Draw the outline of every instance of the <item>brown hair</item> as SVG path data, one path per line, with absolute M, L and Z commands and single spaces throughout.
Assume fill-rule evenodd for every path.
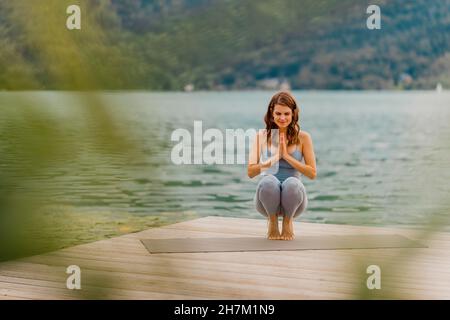
M 298 124 L 299 114 L 299 108 L 294 97 L 290 93 L 285 91 L 282 91 L 275 94 L 271 99 L 269 103 L 268 108 L 264 120 L 266 124 L 267 138 L 268 144 L 271 137 L 271 129 L 278 129 L 278 127 L 275 123 L 273 117 L 273 112 L 276 104 L 281 105 L 288 107 L 292 110 L 292 120 L 287 129 L 287 144 L 297 144 L 299 140 L 298 136 L 300 129 L 300 125 Z

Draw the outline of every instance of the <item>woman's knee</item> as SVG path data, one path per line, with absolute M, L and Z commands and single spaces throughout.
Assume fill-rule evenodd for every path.
M 262 197 L 266 197 L 274 195 L 278 195 L 279 197 L 280 191 L 280 183 L 278 179 L 274 176 L 272 175 L 268 175 L 264 177 L 263 177 L 260 182 L 258 188 L 258 192 L 261 196 Z
M 299 217 L 298 216 L 306 211 L 308 204 L 308 200 L 305 193 L 305 195 L 304 198 L 302 202 L 295 212 L 293 216 L 293 218 Z
M 281 184 L 277 178 L 273 176 L 264 176 L 260 181 L 258 185 L 257 190 L 255 197 L 255 201 L 257 210 L 266 216 L 272 214 L 274 214 L 279 211 L 280 201 L 280 186 Z
M 303 197 L 305 193 L 305 188 L 301 181 L 297 178 L 293 177 L 289 177 L 283 182 L 281 187 L 282 193 L 283 196 L 287 199 L 294 199 L 303 200 Z
M 305 187 L 299 179 L 294 177 L 290 177 L 284 181 L 282 185 L 281 200 L 282 207 L 284 208 L 284 214 L 292 217 L 296 217 L 302 213 L 306 208 L 307 201 Z

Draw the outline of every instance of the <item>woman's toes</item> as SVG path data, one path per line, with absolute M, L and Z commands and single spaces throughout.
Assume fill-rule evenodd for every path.
M 270 216 L 268 220 L 268 225 L 267 238 L 270 240 L 278 240 L 280 235 L 280 234 L 278 226 L 278 218 L 275 214 L 274 216 Z
M 278 240 L 280 238 L 280 234 L 275 232 L 273 233 L 269 233 L 268 235 L 268 239 L 271 240 Z
M 295 237 L 293 233 L 286 231 L 281 233 L 280 238 L 282 240 L 293 240 Z

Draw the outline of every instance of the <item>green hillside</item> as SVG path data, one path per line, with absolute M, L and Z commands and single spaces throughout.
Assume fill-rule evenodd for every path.
M 53 7 L 44 11 L 34 2 L 20 0 L 9 3 L 0 3 L 0 89 L 127 89 L 182 90 L 186 84 L 193 84 L 196 89 L 230 89 L 273 88 L 283 82 L 295 89 L 431 89 L 440 81 L 444 87 L 450 88 L 450 0 L 414 1 L 296 0 L 145 0 L 50 1 Z M 81 4 L 83 30 L 76 31 L 56 30 L 55 25 L 64 30 L 67 4 Z M 381 8 L 382 30 L 368 30 L 366 26 L 366 9 L 369 4 L 378 4 Z M 71 54 L 62 49 L 72 42 L 83 67 L 68 66 Z M 83 79 L 95 77 L 95 81 L 82 81 L 73 76 L 74 69 L 83 74 Z

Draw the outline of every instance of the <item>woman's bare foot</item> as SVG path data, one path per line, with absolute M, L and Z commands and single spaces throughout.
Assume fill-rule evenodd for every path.
M 282 226 L 283 224 L 282 231 L 280 238 L 282 240 L 292 240 L 295 238 L 294 233 L 293 218 L 291 218 L 284 216 Z
M 278 218 L 277 214 L 273 214 L 275 215 L 269 215 L 268 222 L 268 231 L 267 236 L 269 240 L 278 240 L 280 239 L 280 235 L 278 223 Z

